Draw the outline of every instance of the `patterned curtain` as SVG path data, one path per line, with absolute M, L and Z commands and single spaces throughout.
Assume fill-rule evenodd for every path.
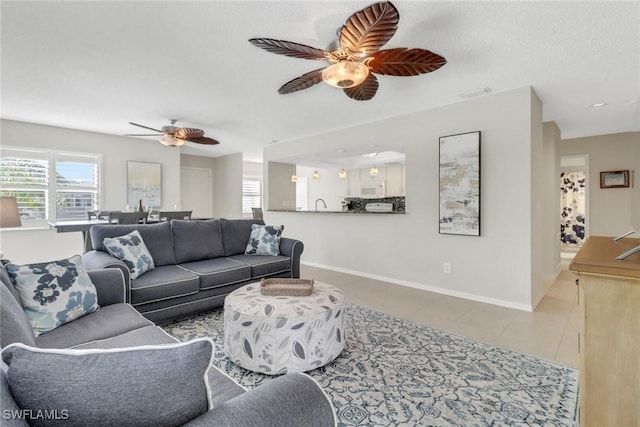
M 585 237 L 585 171 L 574 171 L 572 172 L 561 172 L 561 242 L 565 244 L 576 245 L 580 245 L 583 241 Z

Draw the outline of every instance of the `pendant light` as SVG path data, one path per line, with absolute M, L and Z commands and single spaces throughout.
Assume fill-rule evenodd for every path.
M 319 180 L 320 176 L 320 175 L 317 170 L 318 169 L 314 170 L 313 177 L 314 180 Z
M 340 170 L 338 174 L 339 178 L 343 179 L 347 177 L 347 172 L 344 168 Z
M 369 173 L 371 177 L 375 177 L 378 176 L 379 172 L 378 168 L 376 166 L 375 160 L 375 156 L 377 156 L 377 154 L 376 152 L 373 156 L 373 167 L 371 168 L 370 169 Z
M 297 176 L 294 174 L 292 174 L 290 180 L 293 183 L 297 183 Z

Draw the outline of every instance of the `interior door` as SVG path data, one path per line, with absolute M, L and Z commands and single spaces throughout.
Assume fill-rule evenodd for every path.
M 213 210 L 212 207 L 212 173 L 211 169 L 203 168 L 185 167 L 181 167 L 181 203 L 180 210 L 192 210 L 192 218 L 211 218 Z

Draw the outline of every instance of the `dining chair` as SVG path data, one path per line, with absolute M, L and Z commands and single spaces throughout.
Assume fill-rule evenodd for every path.
M 147 216 L 147 212 L 116 212 L 110 211 L 108 217 L 109 223 L 128 224 L 133 224 L 146 223 Z
M 191 220 L 192 211 L 159 211 L 159 219 L 162 223 L 162 221 L 170 221 L 171 219 L 184 220 Z
M 252 207 L 252 211 L 253 219 L 263 219 L 263 212 L 262 208 L 258 208 Z
M 87 218 L 90 222 L 92 220 L 96 220 L 98 219 L 98 215 L 99 211 L 87 211 L 86 214 L 87 214 Z

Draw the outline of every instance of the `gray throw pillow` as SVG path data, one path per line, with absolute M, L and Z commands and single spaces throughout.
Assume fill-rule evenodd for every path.
M 88 274 L 83 268 L 80 255 L 76 255 L 68 259 L 48 262 L 23 265 L 6 264 L 5 268 L 13 284 L 20 295 L 22 306 L 36 336 L 49 331 L 55 328 L 99 309 L 97 301 L 97 291 Z
M 18 406 L 33 417 L 29 420 L 30 425 L 99 426 L 180 426 L 212 408 L 208 379 L 208 370 L 212 362 L 214 344 L 210 338 L 201 338 L 185 343 L 154 345 L 107 350 L 42 349 L 14 343 L 1 351 L 2 360 L 8 365 L 7 377 L 10 390 Z M 35 419 L 39 411 L 49 411 L 49 419 Z
M 130 271 L 130 275 L 131 279 L 135 279 L 146 272 L 155 268 L 153 259 L 139 231 L 135 230 L 123 236 L 103 239 L 103 244 L 108 252 L 113 256 L 123 261 Z

